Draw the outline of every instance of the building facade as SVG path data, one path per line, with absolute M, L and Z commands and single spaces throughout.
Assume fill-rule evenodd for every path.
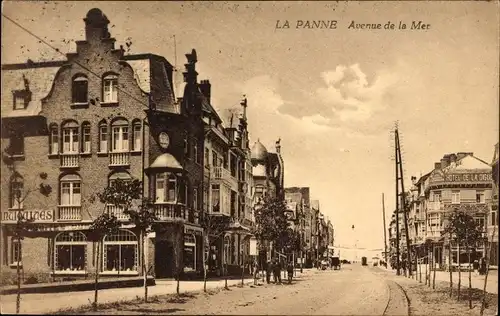
M 491 208 L 488 220 L 488 225 L 487 230 L 489 246 L 491 250 L 490 257 L 490 264 L 498 267 L 498 237 L 499 231 L 498 222 L 499 224 L 498 215 L 498 211 L 499 201 L 498 197 L 499 193 L 499 143 L 496 143 L 494 153 L 492 161 L 492 193 Z

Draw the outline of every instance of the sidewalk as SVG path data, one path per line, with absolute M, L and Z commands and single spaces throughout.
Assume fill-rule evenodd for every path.
M 23 294 L 21 297 L 21 313 L 26 314 L 45 314 L 68 308 L 77 308 L 84 305 L 89 305 L 94 299 L 94 291 L 85 291 L 81 292 L 57 293 L 35 294 Z M 99 303 L 108 303 L 126 300 L 132 300 L 138 297 L 143 297 L 145 290 L 141 287 L 133 288 L 117 288 L 100 290 L 98 299 Z M 156 285 L 148 288 L 148 296 L 176 294 L 176 281 L 172 280 L 156 280 Z M 1 314 L 14 314 L 15 310 L 16 294 L 4 295 L 1 298 Z M 199 291 L 203 291 L 203 281 L 180 281 L 180 293 Z M 209 281 L 207 283 L 207 289 L 223 288 L 226 280 Z M 228 280 L 228 286 L 235 286 L 241 284 L 241 279 Z M 244 280 L 245 284 L 253 283 L 253 278 L 248 278 Z M 304 270 L 303 274 L 307 274 L 308 270 Z M 302 275 L 298 271 L 297 276 Z
M 490 270 L 488 274 L 488 279 L 487 283 L 486 292 L 496 294 L 498 294 L 498 270 Z M 472 271 L 471 282 L 472 287 L 482 290 L 484 286 L 485 275 L 476 275 Z M 436 271 L 436 282 L 440 281 L 449 283 L 449 272 L 445 271 Z M 468 272 L 462 270 L 461 275 L 461 287 L 468 287 Z M 456 287 L 458 283 L 458 272 L 452 272 L 453 286 Z M 422 283 L 425 283 L 425 264 L 422 264 L 421 267 L 422 279 Z M 396 270 L 393 270 L 389 267 L 386 271 L 396 274 Z M 412 272 L 419 278 L 419 271 L 417 267 L 417 271 Z M 431 274 L 431 281 L 433 276 L 433 271 Z M 381 267 L 382 271 L 386 268 Z

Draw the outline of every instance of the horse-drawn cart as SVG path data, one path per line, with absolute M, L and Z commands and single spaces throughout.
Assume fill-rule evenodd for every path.
M 339 270 L 341 266 L 339 257 L 332 257 L 331 260 L 331 266 L 332 266 L 334 270 Z

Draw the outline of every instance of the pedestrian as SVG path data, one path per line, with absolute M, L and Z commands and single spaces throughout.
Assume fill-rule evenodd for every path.
M 406 259 L 403 259 L 401 263 L 402 263 L 402 269 L 405 277 L 407 276 L 406 265 Z
M 275 260 L 275 262 L 273 265 L 274 283 L 281 284 L 281 266 L 279 260 Z
M 480 260 L 480 264 L 479 273 L 481 275 L 485 275 L 486 273 L 486 261 L 484 257 L 483 256 Z
M 293 283 L 292 282 L 293 277 L 294 267 L 292 262 L 289 262 L 287 267 L 288 279 L 289 284 Z
M 474 260 L 473 265 L 474 274 L 477 275 L 479 274 L 479 262 L 476 258 L 476 260 Z
M 269 284 L 271 279 L 271 274 L 273 270 L 273 261 L 272 263 L 269 259 L 267 262 L 266 269 L 266 280 L 267 284 Z

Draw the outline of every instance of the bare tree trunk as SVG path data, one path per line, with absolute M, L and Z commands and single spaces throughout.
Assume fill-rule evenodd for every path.
M 481 305 L 480 316 L 483 316 L 484 310 L 486 306 L 486 290 L 489 271 L 490 262 L 490 258 L 489 258 L 491 254 L 493 246 L 493 242 L 492 241 L 489 246 L 489 248 L 485 247 L 484 249 L 485 253 L 486 266 L 485 277 L 483 288 L 483 292 L 482 301 Z M 496 228 L 498 224 L 498 221 L 497 223 L 493 223 L 493 229 L 492 236 L 491 240 L 493 241 L 496 232 Z
M 19 252 L 18 253 L 16 261 L 17 284 L 17 288 L 16 305 L 16 314 L 19 314 L 20 312 L 21 292 L 21 283 L 20 264 L 20 257 Z M 18 245 L 20 243 L 20 239 L 18 236 L 16 241 Z M 19 251 L 20 247 L 18 250 Z
M 428 269 L 429 259 L 430 259 L 428 255 L 429 255 L 427 252 L 427 256 L 426 260 L 427 258 L 426 262 L 427 261 L 425 265 L 425 285 L 429 284 L 428 283 Z
M 225 289 L 228 289 L 228 276 L 227 261 L 224 265 L 224 266 L 223 270 L 224 268 L 225 284 Z
M 95 285 L 94 292 L 95 290 L 94 297 L 94 310 L 97 310 L 98 300 L 98 284 L 99 280 L 100 254 L 100 240 L 98 240 L 96 246 L 96 262 L 95 281 Z
M 468 294 L 469 304 L 469 308 L 472 309 L 472 298 L 471 293 L 472 289 L 471 282 L 471 259 L 470 248 L 468 244 L 467 245 L 468 262 L 468 282 L 469 280 L 468 289 Z
M 451 299 L 452 296 L 453 284 L 453 276 L 452 255 L 452 247 L 451 238 L 451 234 L 450 232 L 449 250 L 448 248 L 449 262 L 448 267 L 449 271 L 450 285 L 450 291 L 449 295 Z
M 460 240 L 457 240 L 457 253 L 458 251 L 457 257 L 458 275 L 458 283 L 457 296 L 457 300 L 460 300 L 461 281 L 461 274 L 460 257 Z
M 428 281 L 428 287 L 432 286 L 431 285 L 431 277 L 432 267 L 433 255 L 431 252 L 431 250 L 429 247 L 428 252 L 428 264 L 429 268 Z
M 438 256 L 435 256 L 435 245 L 433 245 L 433 251 L 432 249 L 433 253 L 433 273 L 432 288 L 435 289 L 435 285 L 436 271 L 436 257 Z
M 145 242 L 145 232 L 141 230 L 140 236 L 142 248 L 141 258 L 142 264 L 143 276 L 144 296 L 144 301 L 147 302 L 148 300 L 148 296 L 147 277 L 147 268 L 145 258 L 145 253 L 146 249 Z
M 245 285 L 244 284 L 244 275 L 245 265 L 244 256 L 242 253 L 242 267 L 241 282 L 241 286 Z
M 202 252 L 203 272 L 204 284 L 203 291 L 206 292 L 207 290 L 207 261 L 205 248 L 208 246 L 209 249 L 209 245 L 206 245 L 205 236 L 203 236 L 203 254 Z
M 420 260 L 419 256 L 420 258 L 420 251 L 418 250 L 417 264 L 419 269 L 419 283 L 422 283 L 421 277 L 422 279 L 422 273 Z

